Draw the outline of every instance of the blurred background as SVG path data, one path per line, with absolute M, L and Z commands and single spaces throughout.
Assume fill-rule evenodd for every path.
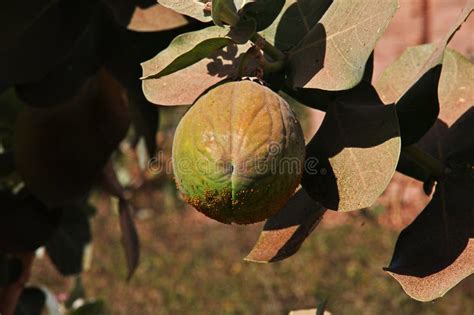
M 421 183 L 398 174 L 377 204 L 370 209 L 348 214 L 328 212 L 321 223 L 295 256 L 281 262 L 269 264 L 256 264 L 243 261 L 255 242 L 261 229 L 261 224 L 246 226 L 227 226 L 208 219 L 185 204 L 176 191 L 172 175 L 164 171 L 170 158 L 174 129 L 187 107 L 160 108 L 160 126 L 156 139 L 160 152 L 154 161 L 154 167 L 143 173 L 137 166 L 138 157 L 127 142 L 123 142 L 116 157 L 119 179 L 127 188 L 127 193 L 136 208 L 135 216 L 141 242 L 141 262 L 133 278 L 126 282 L 126 265 L 120 242 L 119 226 L 108 197 L 95 192 L 91 200 L 98 210 L 92 223 L 94 242 L 89 248 L 89 263 L 81 278 L 60 276 L 46 256 L 38 260 L 34 267 L 31 282 L 44 284 L 61 299 L 66 299 L 72 288 L 84 287 L 86 296 L 104 300 L 107 314 L 284 314 L 296 309 L 313 308 L 327 299 L 327 310 L 335 314 L 474 314 L 474 277 L 468 278 L 441 299 L 430 303 L 420 303 L 409 298 L 395 281 L 381 269 L 389 264 L 398 232 L 420 212 L 429 199 L 423 192 Z M 390 26 L 376 48 L 374 75 L 375 81 L 384 68 L 395 60 L 406 47 L 439 40 L 464 5 L 465 0 L 399 0 L 400 8 Z M 474 57 L 474 18 L 470 18 L 449 45 L 467 56 Z M 317 129 L 324 113 L 292 103 L 305 130 L 305 139 L 310 139 Z

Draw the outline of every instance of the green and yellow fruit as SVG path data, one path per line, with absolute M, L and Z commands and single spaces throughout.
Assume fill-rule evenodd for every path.
M 206 215 L 223 223 L 249 224 L 264 220 L 277 212 L 287 201 L 298 185 L 302 176 L 305 148 L 304 139 L 300 124 L 286 101 L 269 89 L 259 84 L 248 81 L 242 81 L 224 84 L 212 90 L 200 98 L 183 117 L 177 128 L 173 145 L 173 168 L 177 185 L 187 202 Z

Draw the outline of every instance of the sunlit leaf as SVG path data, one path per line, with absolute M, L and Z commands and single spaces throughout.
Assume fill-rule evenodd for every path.
M 339 91 L 330 91 L 318 89 L 304 88 L 292 88 L 288 86 L 283 87 L 283 91 L 304 105 L 323 111 L 326 111 L 330 103 L 337 99 L 337 98 L 342 97 L 345 95 L 349 95 L 355 91 L 361 91 L 363 94 L 367 83 L 371 83 L 373 72 L 373 64 L 374 54 L 373 51 L 366 65 L 366 68 L 363 76 L 363 80 L 357 85 L 351 89 L 347 90 Z M 361 94 L 357 92 L 355 93 Z
M 236 74 L 239 56 L 245 52 L 249 45 L 233 45 L 229 38 L 224 37 L 229 31 L 225 29 L 215 26 L 204 30 L 180 35 L 169 48 L 163 51 L 152 59 L 142 64 L 143 70 L 143 77 L 148 77 L 180 69 L 182 70 L 154 79 L 144 79 L 143 84 L 143 91 L 149 101 L 161 105 L 188 105 L 193 103 L 195 99 L 210 87 L 227 78 Z M 198 44 L 206 40 L 210 41 L 200 45 Z M 218 49 L 223 43 L 225 48 Z M 175 58 L 180 55 L 185 57 Z
M 335 0 L 318 23 L 311 27 L 300 43 L 289 52 L 289 78 L 294 87 L 316 88 L 326 90 L 343 90 L 353 87 L 361 81 L 367 61 L 376 43 L 387 27 L 397 8 L 397 0 L 386 0 L 374 2 L 369 0 L 357 1 Z
M 388 104 L 396 102 L 397 108 L 397 112 L 400 123 L 400 127 L 403 145 L 410 145 L 417 142 L 434 124 L 439 113 L 439 108 L 438 85 L 441 73 L 441 65 L 446 47 L 449 42 L 456 32 L 471 13 L 474 7 L 474 0 L 469 0 L 457 20 L 441 41 L 434 46 L 425 46 L 410 48 L 391 66 L 387 68 L 376 85 L 383 101 Z
M 307 169 L 302 180 L 302 185 L 315 200 L 319 201 L 326 207 L 333 210 L 348 211 L 360 209 L 371 206 L 386 188 L 394 173 L 399 157 L 401 145 L 399 134 L 398 122 L 394 106 L 384 106 L 371 86 L 367 84 L 353 90 L 329 105 L 323 123 L 316 134 L 307 146 L 307 160 L 316 161 L 317 169 Z
M 177 12 L 191 17 L 196 19 L 202 22 L 208 22 L 212 21 L 210 6 L 205 4 L 212 1 L 200 0 L 159 0 L 160 4 Z
M 312 199 L 304 189 L 300 189 L 293 195 L 283 209 L 279 211 L 276 215 L 267 220 L 257 242 L 252 250 L 245 259 L 246 261 L 261 262 L 272 262 L 281 260 L 289 257 L 296 253 L 304 241 L 319 223 L 325 213 L 326 209 Z
M 422 301 L 430 301 L 442 296 L 459 282 L 474 272 L 474 201 L 472 191 L 474 184 L 472 173 L 471 178 L 451 180 L 447 182 L 439 183 L 432 200 L 415 221 L 402 231 L 398 239 L 390 266 L 386 270 L 399 282 L 406 293 L 415 299 Z
M 231 42 L 230 38 L 226 37 L 228 30 L 223 28 L 214 27 L 210 27 L 203 30 L 182 34 L 178 36 L 171 42 L 169 47 L 161 52 L 152 59 L 142 64 L 144 74 L 142 80 L 156 79 L 171 74 L 194 64 L 207 57 L 212 53 L 230 44 Z
M 152 32 L 168 30 L 183 26 L 188 24 L 188 20 L 182 15 L 170 9 L 160 5 L 152 0 L 149 5 L 141 5 L 143 1 L 115 0 L 106 0 L 104 2 L 110 10 L 117 22 L 124 26 L 129 30 L 143 32 Z

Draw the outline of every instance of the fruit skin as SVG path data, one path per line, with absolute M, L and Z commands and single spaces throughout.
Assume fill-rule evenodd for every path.
M 176 183 L 185 200 L 199 211 L 216 220 L 225 223 L 249 224 L 261 221 L 271 216 L 283 207 L 298 185 L 302 175 L 305 152 L 304 137 L 299 123 L 286 101 L 265 86 L 249 81 L 240 81 L 220 85 L 201 97 L 184 116 L 177 127 L 173 144 L 172 160 Z
M 15 126 L 14 148 L 16 169 L 23 179 L 28 189 L 39 199 L 49 207 L 55 207 L 74 204 L 83 199 L 87 194 L 111 155 L 126 134 L 130 122 L 127 97 L 124 88 L 112 77 L 106 71 L 101 71 L 96 75 L 87 80 L 75 96 L 66 103 L 48 108 L 27 107 L 19 114 Z

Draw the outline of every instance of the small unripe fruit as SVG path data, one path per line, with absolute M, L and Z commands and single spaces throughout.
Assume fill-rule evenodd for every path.
M 199 99 L 184 116 L 177 127 L 173 145 L 173 166 L 176 183 L 185 200 L 199 211 L 216 220 L 225 223 L 249 224 L 261 221 L 276 213 L 287 201 L 298 185 L 302 175 L 305 150 L 304 139 L 300 124 L 286 101 L 265 86 L 249 81 L 242 81 L 223 84 L 210 91 Z

